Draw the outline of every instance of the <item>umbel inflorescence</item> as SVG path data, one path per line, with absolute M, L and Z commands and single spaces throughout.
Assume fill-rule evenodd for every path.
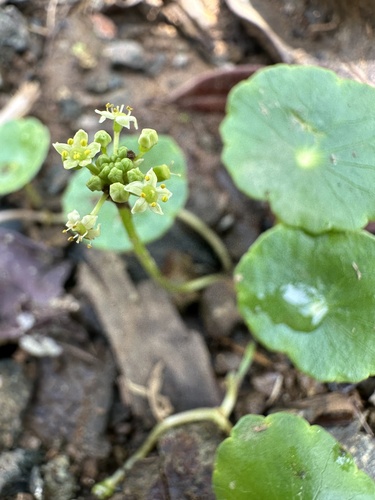
M 97 224 L 99 211 L 106 200 L 121 204 L 127 204 L 131 195 L 138 197 L 131 210 L 132 213 L 141 213 L 149 209 L 160 215 L 164 215 L 160 204 L 168 201 L 172 194 L 167 188 L 165 182 L 172 176 L 169 168 L 166 164 L 154 166 L 144 174 L 140 168 L 143 161 L 143 156 L 158 143 L 158 134 L 154 129 L 146 128 L 142 130 L 138 140 L 139 152 L 136 153 L 125 146 L 119 147 L 119 137 L 123 128 L 130 129 L 131 124 L 138 130 L 137 119 L 131 114 L 132 108 L 128 107 L 124 111 L 124 105 L 119 107 L 107 103 L 105 111 L 94 110 L 100 115 L 99 123 L 103 123 L 106 119 L 113 120 L 113 138 L 105 130 L 100 130 L 95 134 L 93 142 L 88 143 L 88 134 L 83 129 L 78 130 L 73 138 L 68 139 L 67 143 L 53 143 L 54 148 L 61 156 L 64 168 L 76 170 L 86 167 L 92 174 L 86 185 L 92 191 L 102 192 L 102 196 L 90 214 L 81 217 L 76 209 L 68 214 L 65 232 L 71 231 L 73 235 L 68 239 L 79 243 L 86 240 L 91 247 L 91 241 L 100 235 L 100 224 Z M 112 141 L 112 153 L 108 152 L 107 148 Z

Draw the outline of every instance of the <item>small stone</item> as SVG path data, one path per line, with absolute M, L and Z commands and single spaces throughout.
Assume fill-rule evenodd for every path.
M 29 450 L 16 449 L 11 451 L 0 454 L 0 498 L 7 498 L 18 493 L 25 493 L 29 491 L 30 485 L 29 486 L 32 468 L 37 465 L 40 460 L 40 455 L 38 452 Z
M 104 72 L 92 73 L 86 78 L 85 83 L 85 87 L 87 91 L 97 94 L 102 94 L 116 89 L 122 86 L 122 78 L 116 75 L 111 74 L 105 71 Z
M 8 57 L 15 53 L 21 53 L 28 49 L 30 41 L 26 20 L 19 10 L 14 5 L 10 5 L 0 9 L 0 42 L 1 58 L 2 62 L 8 61 Z
M 70 465 L 68 457 L 64 455 L 58 455 L 55 457 L 42 467 L 42 471 L 45 483 L 44 487 L 45 489 L 46 498 L 57 500 L 70 500 L 75 497 L 75 493 L 77 489 L 77 486 L 73 475 L 70 471 Z
M 148 65 L 146 54 L 141 44 L 135 41 L 129 40 L 112 41 L 104 50 L 104 55 L 109 59 L 113 66 L 125 67 L 136 70 L 145 70 Z

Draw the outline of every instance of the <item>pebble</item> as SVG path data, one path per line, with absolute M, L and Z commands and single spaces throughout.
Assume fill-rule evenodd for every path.
M 0 453 L 0 498 L 7 498 L 18 493 L 25 493 L 29 491 L 30 487 L 31 472 L 38 463 L 40 459 L 40 455 L 37 451 L 16 449 L 11 451 Z
M 109 43 L 103 52 L 104 56 L 108 58 L 114 67 L 123 67 L 135 70 L 146 70 L 149 63 L 147 60 L 147 55 L 141 44 L 132 40 L 117 40 Z
M 30 40 L 27 24 L 26 20 L 19 10 L 13 5 L 0 8 L 0 63 L 3 64 L 11 61 L 15 53 L 21 53 L 27 50 L 29 46 Z
M 85 87 L 87 91 L 97 94 L 103 94 L 121 87 L 123 80 L 120 76 L 111 73 L 106 71 L 102 71 L 95 73 L 90 73 L 87 77 L 85 81 Z
M 70 500 L 75 497 L 75 493 L 77 489 L 77 486 L 73 475 L 70 471 L 70 465 L 69 458 L 65 455 L 60 454 L 56 456 L 43 466 L 42 470 L 44 481 L 44 491 L 47 498 L 58 500 Z

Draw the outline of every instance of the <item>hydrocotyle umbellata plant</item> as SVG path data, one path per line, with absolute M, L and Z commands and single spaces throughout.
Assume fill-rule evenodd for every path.
M 370 154 L 359 135 L 347 143 L 343 121 L 356 126 L 361 123 L 360 114 L 351 110 L 352 92 L 359 104 L 362 85 L 340 79 L 331 72 L 315 68 L 296 68 L 276 66 L 239 85 L 230 96 L 227 117 L 222 128 L 224 143 L 224 162 L 239 187 L 250 196 L 268 201 L 280 222 L 256 242 L 240 262 L 235 272 L 240 309 L 254 336 L 271 349 L 286 352 L 300 369 L 320 380 L 359 380 L 374 372 L 371 350 L 372 340 L 369 333 L 373 325 L 370 310 L 374 302 L 369 261 L 375 253 L 374 238 L 361 229 L 373 215 L 371 205 L 363 194 L 368 188 L 367 172 L 372 173 Z M 371 498 L 375 493 L 374 483 L 354 466 L 353 461 L 323 429 L 309 426 L 297 417 L 279 414 L 262 421 L 264 417 L 248 416 L 236 426 L 231 437 L 219 449 L 213 486 L 218 498 L 280 498 L 312 492 L 318 498 L 334 498 L 336 492 L 342 493 L 341 482 L 350 494 Z M 87 215 L 96 217 L 106 200 L 111 200 L 119 211 L 121 221 L 136 252 L 147 257 L 142 261 L 147 270 L 149 259 L 142 244 L 124 220 L 122 209 L 129 214 L 149 208 L 160 215 L 158 207 L 149 204 L 167 200 L 155 198 L 158 184 L 151 179 L 150 170 L 142 171 L 139 164 L 127 167 L 126 173 L 138 167 L 144 177 L 135 180 L 104 170 L 108 165 L 121 171 L 116 155 L 119 151 L 115 116 L 131 116 L 112 106 L 100 115 L 114 120 L 114 157 L 101 163 L 95 159 L 94 147 L 89 147 L 86 137 L 73 162 L 79 160 L 72 168 L 94 165 L 88 187 L 101 193 L 97 206 Z M 77 241 L 98 237 L 97 219 L 82 220 L 75 214 L 68 220 L 67 229 L 75 232 Z M 249 469 L 256 454 L 257 471 L 270 470 L 271 476 L 281 474 L 291 487 L 278 489 L 280 495 L 275 497 L 269 482 L 249 476 Z M 105 498 L 123 477 L 127 465 L 106 482 L 94 490 L 98 497 Z M 362 365 L 354 360 L 350 367 L 344 356 L 349 348 L 357 358 L 364 343 L 369 351 Z M 130 194 L 147 197 L 146 185 L 155 190 L 147 204 L 136 202 L 131 210 L 128 200 Z M 334 97 L 339 99 L 348 113 L 337 114 L 327 106 Z M 257 435 L 267 438 L 259 444 L 270 452 L 259 457 L 253 445 Z M 328 97 L 317 113 L 309 100 L 318 101 L 323 87 Z M 299 428 L 296 445 L 291 447 L 286 429 Z M 130 148 L 127 144 L 126 158 L 136 162 L 142 158 Z M 310 449 L 297 443 L 313 443 L 317 453 L 309 457 Z M 65 162 L 72 151 L 57 146 Z M 239 455 L 230 452 L 241 447 L 244 441 L 248 441 Z M 349 201 L 361 201 L 359 212 Z M 371 120 L 364 129 L 371 138 Z M 365 87 L 367 99 L 375 92 Z M 103 148 L 109 146 L 101 144 L 100 153 L 109 157 Z M 228 464 L 227 455 L 235 466 L 233 471 Z M 276 442 L 281 452 L 272 453 Z M 164 285 L 158 274 L 149 273 Z M 344 201 L 347 196 L 349 204 L 348 213 Z M 341 471 L 346 473 L 347 482 L 342 479 Z M 285 92 L 286 84 L 294 91 Z M 111 191 L 111 184 L 121 183 Z M 273 425 L 273 432 L 265 432 Z
M 168 136 L 158 136 L 156 130 L 148 128 L 143 129 L 139 136 L 128 136 L 124 143 L 119 139 L 123 129 L 138 128 L 138 123 L 130 107 L 107 105 L 105 111 L 95 110 L 100 116 L 99 123 L 107 119 L 113 121 L 113 137 L 104 130 L 96 132 L 93 141 L 89 143 L 87 131 L 80 130 L 65 143 L 54 143 L 54 147 L 61 156 L 64 168 L 70 170 L 78 170 L 71 178 L 63 197 L 63 210 L 69 214 L 65 232 L 69 232 L 71 241 L 84 242 L 90 247 L 94 239 L 98 248 L 119 251 L 127 251 L 132 250 L 148 274 L 157 282 L 172 292 L 191 291 L 201 288 L 218 279 L 217 275 L 206 276 L 181 284 L 172 283 L 162 275 L 144 244 L 162 236 L 172 225 L 178 213 L 183 209 L 187 196 L 186 168 L 183 153 L 174 141 Z M 214 243 L 222 253 L 223 246 L 214 238 Z

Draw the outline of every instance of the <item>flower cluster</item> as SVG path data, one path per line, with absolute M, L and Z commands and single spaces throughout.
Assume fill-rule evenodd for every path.
M 73 210 L 72 212 L 68 214 L 68 220 L 66 224 L 67 228 L 63 232 L 71 231 L 75 234 L 69 238 L 69 241 L 74 241 L 74 240 L 78 243 L 82 242 L 84 239 L 90 241 L 94 239 L 100 235 L 100 224 L 95 228 L 96 223 L 98 217 L 91 214 L 87 215 L 82 218 L 77 210 Z M 88 247 L 91 248 L 91 243 L 88 243 Z
M 85 166 L 92 174 L 86 185 L 92 191 L 102 191 L 102 196 L 90 214 L 81 217 L 77 210 L 73 210 L 68 216 L 65 232 L 71 231 L 73 235 L 68 239 L 79 243 L 86 239 L 91 247 L 91 241 L 100 235 L 100 224 L 96 225 L 99 211 L 105 200 L 109 199 L 118 204 L 128 203 L 130 195 L 138 197 L 131 210 L 133 214 L 144 212 L 148 209 L 157 214 L 162 215 L 163 211 L 159 202 L 167 202 L 172 195 L 164 183 L 171 175 L 167 165 L 153 166 L 145 175 L 140 168 L 143 161 L 143 156 L 158 143 L 158 134 L 154 129 L 146 128 L 142 130 L 138 140 L 139 153 L 135 153 L 124 146 L 119 147 L 119 135 L 123 127 L 129 129 L 131 124 L 138 130 L 138 121 L 131 113 L 133 109 L 128 106 L 124 113 L 124 105 L 118 107 L 108 103 L 104 111 L 94 110 L 100 115 L 99 124 L 108 119 L 113 121 L 113 149 L 112 154 L 107 154 L 107 147 L 112 142 L 112 138 L 104 129 L 96 132 L 93 142 L 88 143 L 88 135 L 82 128 L 66 143 L 53 143 L 54 148 L 61 156 L 65 169 L 80 169 Z

